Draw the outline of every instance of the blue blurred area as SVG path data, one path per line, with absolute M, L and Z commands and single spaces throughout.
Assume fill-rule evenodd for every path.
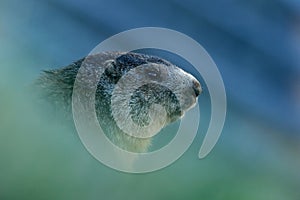
M 154 1 L 150 2 L 122 1 L 90 1 L 52 0 L 50 1 L 29 1 L 24 5 L 20 4 L 15 1 L 2 2 L 1 10 L 2 28 L 3 35 L 8 34 L 12 40 L 16 40 L 39 56 L 45 57 L 50 60 L 53 67 L 65 64 L 84 56 L 97 44 L 109 36 L 128 29 L 146 26 L 156 26 L 169 28 L 181 31 L 195 39 L 204 46 L 216 62 L 224 78 L 229 98 L 234 100 L 235 104 L 263 120 L 267 120 L 293 132 L 300 132 L 299 113 L 299 99 L 295 101 L 294 93 L 298 94 L 294 86 L 299 84 L 299 27 L 297 11 L 294 1 L 226 1 L 210 2 L 192 1 L 188 2 L 180 1 Z M 46 62 L 43 66 L 50 66 Z
M 175 0 L 157 1 L 123 1 L 119 0 L 103 1 L 91 0 L 87 1 L 65 0 L 29 0 L 25 2 L 13 0 L 0 1 L 0 91 L 10 90 L 11 82 L 25 85 L 34 80 L 42 69 L 55 68 L 66 65 L 86 55 L 101 41 L 117 33 L 133 28 L 151 26 L 170 28 L 186 34 L 202 44 L 217 64 L 224 80 L 228 99 L 228 116 L 222 137 L 209 160 L 199 161 L 195 159 L 199 146 L 193 145 L 186 158 L 181 159 L 174 169 L 144 178 L 153 184 L 156 179 L 163 182 L 162 187 L 169 182 L 164 179 L 171 177 L 176 173 L 175 177 L 186 184 L 190 182 L 179 177 L 181 170 L 189 170 L 192 174 L 195 166 L 211 168 L 210 164 L 219 166 L 204 174 L 198 175 L 205 180 L 209 180 L 209 175 L 217 182 L 202 183 L 195 178 L 194 183 L 200 184 L 203 191 L 198 193 L 198 188 L 194 185 L 183 187 L 183 193 L 190 194 L 189 198 L 201 197 L 211 199 L 222 199 L 226 197 L 234 199 L 300 199 L 299 187 L 300 147 L 300 0 L 261 0 L 246 1 L 230 0 L 208 1 L 185 1 Z M 110 171 L 104 176 L 111 191 L 105 194 L 121 192 L 105 199 L 121 198 L 125 189 L 117 189 L 122 185 L 115 185 Z M 145 181 L 139 188 L 139 183 L 123 174 L 122 184 L 130 184 L 133 193 L 135 187 L 152 196 Z M 2 152 L 0 156 L 9 155 L 9 146 L 2 145 Z M 90 186 L 91 198 L 98 195 L 96 186 Z M 96 170 L 95 163 L 92 167 L 87 165 L 79 170 Z M 220 163 L 224 163 L 224 169 L 215 175 L 210 174 L 222 168 Z M 79 189 L 81 179 L 79 178 L 66 183 L 76 182 Z M 169 196 L 163 193 L 157 196 L 152 194 L 153 198 L 157 197 L 161 198 Z M 90 174 L 89 179 L 91 185 L 97 183 Z M 220 195 L 214 189 L 214 184 L 219 185 Z M 10 190 L 4 191 L 5 196 L 15 185 L 10 183 Z M 3 135 L 1 141 L 13 139 Z M 257 189 L 251 192 L 244 189 L 252 187 Z M 226 188 L 236 195 L 226 194 Z M 230 186 L 230 184 L 237 188 L 236 194 Z M 203 136 L 199 136 L 197 142 L 201 143 Z M 35 185 L 39 183 L 38 178 L 33 180 Z M 1 175 L 0 170 L 0 198 L 1 194 Z M 205 113 L 209 113 L 209 109 L 204 107 Z M 189 166 L 184 166 L 184 162 L 190 162 Z M 16 77 L 16 81 L 6 77 Z M 210 104 L 200 99 L 205 105 Z M 138 176 L 139 182 L 144 179 Z M 248 198 L 242 195 L 249 193 Z M 174 189 L 169 191 L 177 194 Z M 129 191 L 126 198 L 131 196 Z M 143 192 L 136 192 L 141 196 Z

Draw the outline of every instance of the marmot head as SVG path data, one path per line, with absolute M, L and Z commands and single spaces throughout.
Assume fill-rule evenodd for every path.
M 193 76 L 167 61 L 157 57 L 134 53 L 126 53 L 106 61 L 106 68 L 100 79 L 96 94 L 96 101 L 98 104 L 97 110 L 108 115 L 104 115 L 98 114 L 100 125 L 103 121 L 107 124 L 115 123 L 118 128 L 128 135 L 140 138 L 148 138 L 153 136 L 159 132 L 162 128 L 170 123 L 175 121 L 182 117 L 186 111 L 195 105 L 197 97 L 202 91 L 200 83 Z M 109 116 L 111 123 L 104 119 Z
M 75 80 L 79 81 L 82 86 L 81 93 L 88 98 L 95 98 L 95 102 L 96 114 L 100 125 L 104 132 L 111 141 L 118 146 L 126 150 L 140 152 L 147 150 L 150 143 L 150 138 L 156 134 L 164 127 L 182 117 L 186 111 L 195 105 L 198 96 L 202 91 L 200 83 L 190 74 L 169 62 L 158 57 L 135 53 L 106 52 L 88 56 L 66 67 L 55 70 L 46 71 L 38 80 L 37 83 L 44 94 L 57 106 L 64 106 L 70 113 L 71 107 L 73 87 Z M 88 88 L 92 88 L 96 80 L 96 96 L 89 96 Z M 85 69 L 83 74 L 77 74 L 81 66 Z M 99 75 L 99 71 L 104 72 Z

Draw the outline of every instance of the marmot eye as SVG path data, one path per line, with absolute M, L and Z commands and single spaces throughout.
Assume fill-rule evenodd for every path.
M 154 66 L 150 66 L 143 72 L 146 72 L 147 76 L 151 79 L 157 81 L 162 81 L 166 79 L 167 77 L 167 71 L 164 67 L 158 66 L 152 65 Z
M 153 77 L 157 77 L 158 75 L 158 73 L 153 71 L 149 72 L 148 71 L 148 75 Z
M 158 67 L 154 67 L 152 66 L 148 68 L 146 72 L 148 76 L 152 78 L 156 78 L 160 77 L 161 73 L 159 68 Z

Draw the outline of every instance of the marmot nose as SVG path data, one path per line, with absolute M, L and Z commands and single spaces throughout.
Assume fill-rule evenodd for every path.
M 192 86 L 195 93 L 196 97 L 200 95 L 202 91 L 201 85 L 200 84 L 197 80 L 193 80 L 192 82 L 193 86 Z

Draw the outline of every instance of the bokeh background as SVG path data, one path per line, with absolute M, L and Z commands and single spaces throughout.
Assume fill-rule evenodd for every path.
M 125 1 L 117 0 L 103 1 L 91 0 L 87 1 L 67 0 L 29 0 L 25 1 L 1 0 L 0 5 L 0 200 L 21 199 L 189 199 L 249 199 L 296 200 L 300 199 L 300 32 L 300 2 L 296 0 L 251 0 L 187 1 L 174 0 L 158 1 Z M 41 70 L 64 66 L 86 55 L 99 43 L 108 37 L 125 30 L 146 26 L 153 26 L 169 28 L 182 32 L 198 41 L 209 53 L 216 63 L 224 79 L 228 100 L 228 109 L 226 123 L 221 138 L 212 152 L 203 160 L 199 160 L 197 156 L 210 112 L 206 107 L 209 94 L 204 94 L 199 100 L 202 111 L 203 123 L 194 142 L 184 156 L 167 168 L 156 172 L 145 174 L 128 174 L 116 171 L 104 166 L 96 160 L 85 150 L 76 133 L 46 122 L 33 111 L 35 106 L 27 102 L 23 94 L 25 90 L 39 74 Z

